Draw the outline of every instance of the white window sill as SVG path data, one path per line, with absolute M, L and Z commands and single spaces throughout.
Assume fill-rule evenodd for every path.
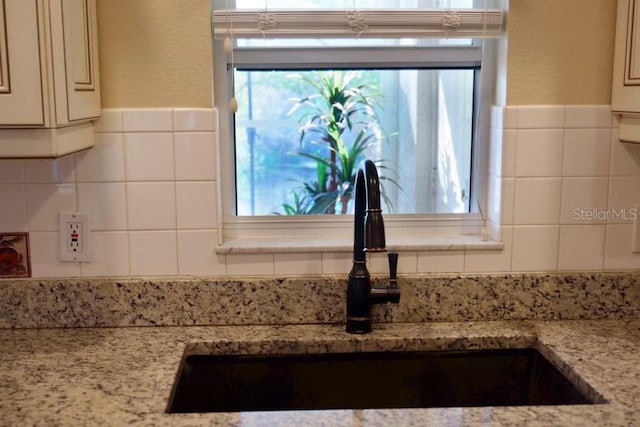
M 216 248 L 216 252 L 223 254 L 286 253 L 299 253 L 304 252 L 308 253 L 329 252 L 349 252 L 353 250 L 353 239 L 329 238 L 325 239 L 315 238 L 302 239 L 298 238 L 237 238 L 225 241 Z M 478 235 L 437 236 L 419 237 L 420 238 L 406 236 L 393 238 L 387 238 L 387 250 L 399 252 L 414 251 L 424 251 L 503 250 L 503 243 L 491 240 L 484 240 Z

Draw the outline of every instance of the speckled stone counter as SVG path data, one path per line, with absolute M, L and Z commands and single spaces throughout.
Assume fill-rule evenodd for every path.
M 373 333 L 363 336 L 347 335 L 340 325 L 143 327 L 134 328 L 70 329 L 0 329 L 0 425 L 137 425 L 160 426 L 203 425 L 236 426 L 455 426 L 459 425 L 570 426 L 632 426 L 640 423 L 640 319 L 625 320 L 571 321 L 538 321 L 395 323 L 377 324 Z M 328 351 L 414 350 L 521 347 L 532 347 L 538 349 L 581 388 L 605 403 L 590 405 L 424 409 L 307 411 L 257 412 L 208 414 L 166 414 L 165 409 L 177 368 L 184 353 L 298 353 Z
M 338 426 L 559 425 L 640 426 L 640 273 L 632 272 L 505 275 L 429 275 L 400 277 L 401 304 L 374 306 L 374 332 L 361 337 L 344 333 L 346 277 L 292 278 L 208 278 L 0 280 L 0 426 L 29 425 L 103 425 Z M 165 407 L 183 354 L 223 354 L 339 352 L 501 348 L 536 347 L 586 394 L 601 404 L 593 405 L 476 408 L 252 412 L 212 414 L 165 414 Z
M 110 327 L 123 326 L 256 325 L 339 323 L 345 319 L 346 275 L 338 277 L 245 278 L 69 279 L 0 280 L 0 328 Z M 640 272 L 609 272 L 601 273 L 514 274 L 500 275 L 428 275 L 402 276 L 398 279 L 402 294 L 400 305 L 376 305 L 373 310 L 374 322 L 400 322 L 518 320 L 556 320 L 640 318 Z

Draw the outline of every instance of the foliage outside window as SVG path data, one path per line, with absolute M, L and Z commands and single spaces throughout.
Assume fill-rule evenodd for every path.
M 216 41 L 216 105 L 226 104 L 233 95 L 240 106 L 229 122 L 228 140 L 232 145 L 230 164 L 234 186 L 224 188 L 225 214 L 240 217 L 351 214 L 354 176 L 364 157 L 376 161 L 383 177 L 383 209 L 386 213 L 420 215 L 458 215 L 478 211 L 477 171 L 486 167 L 475 165 L 479 117 L 486 123 L 486 112 L 479 114 L 482 59 L 482 44 L 479 40 L 459 38 L 449 39 L 273 39 L 265 38 L 233 39 L 233 56 L 222 52 L 222 41 Z M 478 0 L 374 0 L 365 7 L 478 7 Z M 299 7 L 345 7 L 342 1 L 305 0 Z M 264 8 L 264 1 L 236 0 L 235 8 Z M 269 7 L 279 7 L 270 0 Z M 221 116 L 223 128 L 226 118 Z
M 236 96 L 240 106 L 236 120 L 236 165 L 239 215 L 348 213 L 355 174 L 360 163 L 366 157 L 375 160 L 381 169 L 387 212 L 410 213 L 468 212 L 471 188 L 472 122 L 475 73 L 473 69 L 424 70 L 400 70 L 236 71 Z

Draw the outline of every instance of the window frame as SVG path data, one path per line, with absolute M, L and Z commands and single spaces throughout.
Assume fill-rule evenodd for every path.
M 487 239 L 488 215 L 490 113 L 496 87 L 496 62 L 498 39 L 486 41 L 476 39 L 471 46 L 421 47 L 362 47 L 307 48 L 303 50 L 294 48 L 237 48 L 234 52 L 234 65 L 256 69 L 271 69 L 278 66 L 305 68 L 321 67 L 318 58 L 328 61 L 337 68 L 382 67 L 402 62 L 402 66 L 428 68 L 460 67 L 475 64 L 480 66 L 476 79 L 474 114 L 474 129 L 471 176 L 473 189 L 470 204 L 471 212 L 462 214 L 386 214 L 387 244 L 391 249 L 400 247 L 404 250 L 491 249 L 501 249 L 501 243 Z M 214 70 L 214 101 L 219 113 L 218 142 L 218 253 L 251 252 L 334 252 L 352 250 L 353 216 L 235 216 L 235 162 L 234 117 L 229 108 L 233 84 L 231 69 L 221 40 L 213 40 Z M 377 58 L 372 63 L 367 57 Z

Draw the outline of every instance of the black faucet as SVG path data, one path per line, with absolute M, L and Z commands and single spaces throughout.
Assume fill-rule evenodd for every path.
M 371 285 L 370 275 L 366 265 L 366 259 L 365 252 L 386 252 L 386 247 L 384 225 L 380 201 L 380 189 L 378 173 L 375 165 L 371 160 L 366 160 L 363 167 L 358 171 L 355 187 L 354 240 L 353 266 L 349 274 L 347 290 L 347 312 L 346 329 L 347 333 L 362 334 L 371 332 L 371 305 L 384 302 L 398 303 L 400 299 L 400 290 L 396 281 L 398 253 L 388 253 L 389 260 L 390 276 L 389 285 Z

